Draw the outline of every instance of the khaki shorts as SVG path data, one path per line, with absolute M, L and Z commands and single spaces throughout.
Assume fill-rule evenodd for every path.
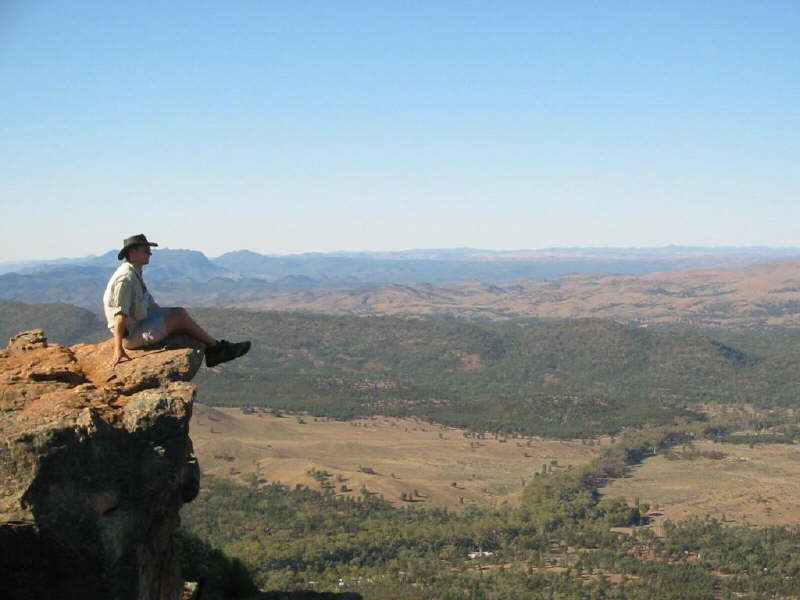
M 155 344 L 167 337 L 166 322 L 165 318 L 169 309 L 160 307 L 148 311 L 148 315 L 145 319 L 138 321 L 123 339 L 123 346 L 127 349 L 134 349 Z

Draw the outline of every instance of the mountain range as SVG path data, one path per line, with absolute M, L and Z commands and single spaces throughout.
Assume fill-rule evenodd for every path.
M 375 315 L 426 315 L 475 320 L 492 320 L 525 317 L 544 319 L 585 318 L 602 318 L 641 325 L 670 325 L 700 327 L 800 327 L 800 261 L 782 261 L 741 267 L 653 273 L 642 275 L 572 275 L 546 280 L 523 280 L 506 284 L 475 282 L 446 286 L 434 286 L 429 284 L 372 286 L 346 290 L 311 290 L 292 292 L 275 292 L 253 300 L 240 300 L 235 306 L 252 309 L 287 310 L 334 314 Z
M 286 255 L 267 255 L 245 250 L 232 251 L 211 259 L 198 250 L 156 249 L 148 274 L 150 279 L 207 281 L 216 277 L 262 279 L 274 283 L 289 278 L 288 284 L 293 285 L 299 277 L 304 284 L 319 288 L 390 283 L 454 283 L 475 280 L 497 283 L 529 278 L 539 279 L 571 274 L 642 274 L 652 272 L 744 265 L 781 260 L 800 260 L 800 248 L 740 247 L 695 247 L 667 246 L 658 248 L 551 248 L 536 250 L 483 250 L 467 248 L 441 249 L 420 249 L 404 251 L 309 253 Z M 0 262 L 0 274 L 16 273 L 24 275 L 78 268 L 113 269 L 118 263 L 115 249 L 98 255 L 50 260 Z
M 716 327 L 800 326 L 800 260 L 764 261 L 779 252 L 770 249 L 745 255 L 742 249 L 712 250 L 674 248 L 668 249 L 617 251 L 582 251 L 576 248 L 548 259 L 524 257 L 512 252 L 489 254 L 466 250 L 409 252 L 393 258 L 366 256 L 303 255 L 271 257 L 245 251 L 232 252 L 212 260 L 196 250 L 157 250 L 144 274 L 160 304 L 196 307 L 235 307 L 249 309 L 361 315 L 427 315 L 476 320 L 492 320 L 522 317 L 550 319 L 591 317 L 643 324 Z M 118 263 L 115 251 L 100 256 L 35 264 L 0 276 L 0 299 L 29 303 L 64 302 L 97 311 L 109 274 Z M 723 267 L 683 270 L 673 268 L 686 262 L 723 263 Z M 616 275 L 605 272 L 621 265 Z M 587 272 L 561 273 L 581 268 Z M 748 258 L 747 266 L 737 264 Z

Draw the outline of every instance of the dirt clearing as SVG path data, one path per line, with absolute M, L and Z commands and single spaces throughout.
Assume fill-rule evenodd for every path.
M 461 508 L 472 505 L 491 506 L 518 502 L 523 486 L 544 469 L 555 471 L 586 464 L 608 440 L 585 442 L 581 440 L 565 441 L 485 435 L 480 438 L 469 436 L 462 430 L 416 420 L 381 417 L 351 421 L 337 421 L 303 415 L 278 416 L 258 411 L 245 415 L 241 409 L 216 408 L 195 404 L 191 434 L 203 472 L 244 482 L 254 476 L 263 482 L 278 481 L 292 486 L 302 484 L 317 489 L 327 488 L 341 495 L 360 496 L 364 488 L 370 493 L 380 494 L 397 506 L 430 506 Z

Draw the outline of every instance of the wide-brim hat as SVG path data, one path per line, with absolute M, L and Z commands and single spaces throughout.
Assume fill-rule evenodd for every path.
M 123 243 L 123 247 L 118 254 L 118 260 L 123 260 L 128 249 L 136 246 L 145 245 L 153 247 L 157 247 L 158 243 L 149 242 L 144 234 L 138 234 L 125 239 Z

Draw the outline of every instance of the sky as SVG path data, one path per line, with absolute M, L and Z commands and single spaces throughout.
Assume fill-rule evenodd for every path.
M 501 1 L 184 1 L 0 0 L 0 261 L 82 256 L 119 247 L 123 238 L 142 232 L 163 247 L 199 249 L 211 256 L 243 248 L 268 254 L 459 247 L 510 249 L 575 246 L 748 245 L 799 246 L 800 237 L 800 2 L 791 1 Z

